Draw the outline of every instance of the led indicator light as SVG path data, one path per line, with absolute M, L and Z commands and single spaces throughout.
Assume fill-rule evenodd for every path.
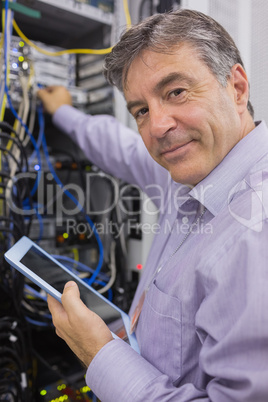
M 23 61 L 22 66 L 23 69 L 26 70 L 28 69 L 29 65 L 27 61 Z
M 58 235 L 56 239 L 58 243 L 62 243 L 60 244 L 64 243 L 64 239 L 62 235 Z
M 43 396 L 47 394 L 47 391 L 45 390 L 41 390 L 40 393 L 41 396 Z
M 18 64 L 16 63 L 12 63 L 12 68 L 16 69 L 17 67 L 18 69 Z
M 18 60 L 21 62 L 23 62 L 24 61 L 24 57 L 23 56 L 19 56 Z
M 34 167 L 35 170 L 38 171 L 40 170 L 40 165 L 38 164 L 37 163 Z
M 80 388 L 81 393 L 86 393 L 90 391 L 91 389 L 87 386 L 83 386 L 85 387 Z
M 143 265 L 141 264 L 137 264 L 136 267 L 138 270 L 142 270 L 143 269 Z
M 20 41 L 19 44 L 20 47 L 23 47 L 24 46 L 24 42 L 22 41 Z
M 63 238 L 66 239 L 69 237 L 68 233 L 63 233 Z M 62 386 L 61 389 L 64 389 L 66 387 Z

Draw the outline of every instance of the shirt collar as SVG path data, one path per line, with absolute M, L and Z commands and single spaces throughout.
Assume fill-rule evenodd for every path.
M 268 153 L 268 130 L 264 121 L 262 121 L 247 135 L 240 141 L 236 145 L 226 156 L 222 161 L 208 176 L 195 186 L 189 193 L 190 196 L 197 200 L 211 212 L 215 217 L 219 212 L 228 202 L 228 197 L 232 188 L 239 182 L 241 182 L 252 167 L 259 160 L 266 154 Z

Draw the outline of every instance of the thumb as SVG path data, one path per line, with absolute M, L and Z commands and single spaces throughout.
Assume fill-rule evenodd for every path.
M 47 89 L 43 88 L 39 88 L 41 89 L 38 89 L 36 93 L 38 97 L 42 100 L 44 100 L 46 98 L 47 94 Z
M 84 305 L 80 298 L 80 294 L 78 286 L 74 281 L 70 281 L 65 284 L 65 285 L 61 299 L 62 304 L 66 312 L 72 312 L 76 315 L 80 309 L 81 312 L 81 305 Z
M 75 281 L 69 281 L 65 284 L 63 293 L 66 293 L 71 291 L 72 292 L 76 292 L 80 297 L 80 294 L 78 286 Z

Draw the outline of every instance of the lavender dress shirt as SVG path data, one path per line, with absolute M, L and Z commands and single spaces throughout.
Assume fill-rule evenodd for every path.
M 132 315 L 143 290 L 148 289 L 136 330 L 141 356 L 119 339 L 106 344 L 95 357 L 87 370 L 86 381 L 102 402 L 162 401 L 268 402 L 268 161 L 268 129 L 263 121 L 232 149 L 220 164 L 205 179 L 192 189 L 172 181 L 166 171 L 152 160 L 138 134 L 123 126 L 110 116 L 88 116 L 68 106 L 62 106 L 53 117 L 54 123 L 77 142 L 90 160 L 106 172 L 140 186 L 153 200 L 160 212 L 159 229 L 156 235 L 130 311 Z M 206 209 L 200 222 L 195 222 L 205 207 Z M 187 237 L 191 224 L 193 232 Z

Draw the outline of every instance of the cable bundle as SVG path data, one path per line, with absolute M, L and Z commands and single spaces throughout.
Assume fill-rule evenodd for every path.
M 32 350 L 28 347 L 29 338 L 26 327 L 15 318 L 10 316 L 5 316 L 0 319 L 0 396 L 0 400 L 13 401 L 32 401 L 33 396 L 31 392 L 34 378 L 33 379 L 32 364 L 32 356 L 28 353 Z
M 25 215 L 23 211 L 23 203 L 26 198 L 29 202 L 29 205 L 32 206 L 30 187 L 30 184 L 27 176 L 23 174 L 28 172 L 28 164 L 26 152 L 21 140 L 15 130 L 7 122 L 0 122 L 0 164 L 1 168 L 0 173 L 0 232 L 3 236 L 2 240 L 8 241 L 16 240 L 24 234 L 27 234 L 29 229 L 25 227 Z
M 36 330 L 40 333 L 52 327 L 51 316 L 47 308 L 46 297 L 42 292 L 15 270 L 7 265 L 3 258 L 4 252 L 23 235 L 29 235 L 33 214 L 37 216 L 40 228 L 37 242 L 43 240 L 43 222 L 46 211 L 45 205 L 41 205 L 45 213 L 41 216 L 38 211 L 40 206 L 34 199 L 39 183 L 39 171 L 34 171 L 33 166 L 36 160 L 40 171 L 44 173 L 44 167 L 53 177 L 55 185 L 61 188 L 65 194 L 79 209 L 79 219 L 86 221 L 94 236 L 87 242 L 93 243 L 96 256 L 94 266 L 91 268 L 80 262 L 80 250 L 74 246 L 73 253 L 74 259 L 61 256 L 56 256 L 69 270 L 75 270 L 80 277 L 99 291 L 112 299 L 112 287 L 119 288 L 122 296 L 124 280 L 118 280 L 116 267 L 118 258 L 122 259 L 120 265 L 125 266 L 126 252 L 125 235 L 120 230 L 120 235 L 106 233 L 100 236 L 93 223 L 71 192 L 67 190 L 58 176 L 48 151 L 45 135 L 44 115 L 41 107 L 37 106 L 33 88 L 29 87 L 29 77 L 25 76 L 20 77 L 22 96 L 21 104 L 15 109 L 12 104 L 13 94 L 8 81 L 9 69 L 9 51 L 11 40 L 12 11 L 7 7 L 9 1 L 5 0 L 5 8 L 1 11 L 5 15 L 4 34 L 1 38 L 4 50 L 0 64 L 1 71 L 3 64 L 4 78 L 0 85 L 1 120 L 3 120 L 6 104 L 15 119 L 14 126 L 4 121 L 0 122 L 0 247 L 1 251 L 0 272 L 0 400 L 27 402 L 34 402 L 33 361 L 31 354 L 33 350 L 29 334 Z M 107 218 L 119 226 L 125 221 L 117 205 Z M 85 186 L 85 171 L 78 160 L 73 160 L 76 164 L 80 176 L 82 187 Z M 38 115 L 39 133 L 37 140 L 31 134 L 35 124 L 35 115 Z M 106 192 L 108 202 L 108 197 L 113 197 L 112 188 L 107 185 L 101 184 Z M 124 0 L 125 11 L 127 12 L 127 2 Z M 103 49 L 106 54 L 111 49 Z M 18 31 L 17 24 L 12 23 Z M 103 247 L 103 241 L 105 245 L 105 254 Z M 8 311 L 11 317 L 6 317 Z M 56 202 L 52 197 L 51 203 Z M 61 252 L 65 254 L 66 249 Z

